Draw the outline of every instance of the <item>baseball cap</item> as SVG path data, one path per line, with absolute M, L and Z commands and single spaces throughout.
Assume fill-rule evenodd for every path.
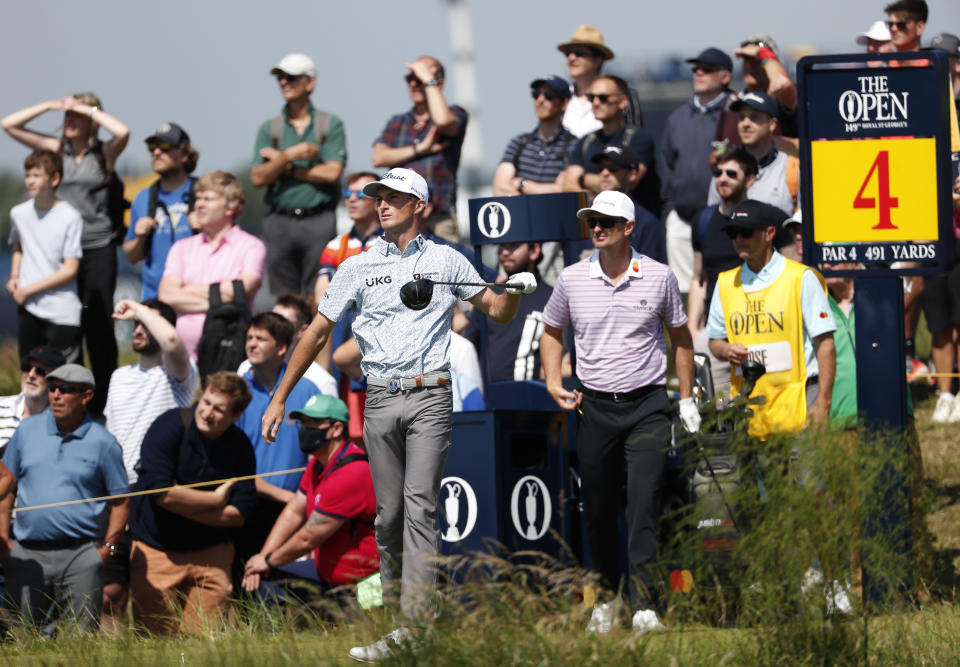
M 632 199 L 625 194 L 617 191 L 602 191 L 595 197 L 590 207 L 581 209 L 577 213 L 578 219 L 584 219 L 592 215 L 600 215 L 610 217 L 617 217 L 629 220 L 635 220 L 635 205 Z
M 293 76 L 306 75 L 312 77 L 316 77 L 316 67 L 314 62 L 308 55 L 297 53 L 287 55 L 275 66 L 270 71 L 271 75 L 283 73 Z
M 530 87 L 534 89 L 543 84 L 547 86 L 552 90 L 562 96 L 568 98 L 572 97 L 569 84 L 561 77 L 554 75 L 548 75 L 531 81 Z
M 948 33 L 939 33 L 933 37 L 927 50 L 939 50 L 945 53 L 949 56 L 956 57 L 960 57 L 960 39 L 955 35 Z
M 725 222 L 723 227 L 740 227 L 750 229 L 764 229 L 769 226 L 781 227 L 787 218 L 787 214 L 780 209 L 760 201 L 748 199 L 740 203 L 735 209 L 730 219 Z
M 625 168 L 632 169 L 637 168 L 639 163 L 639 159 L 635 152 L 628 146 L 621 147 L 612 145 L 604 148 L 604 150 L 594 155 L 591 159 L 592 162 L 599 164 L 605 157 L 618 166 Z
M 798 208 L 792 215 L 784 220 L 781 226 L 786 229 L 793 224 L 802 224 L 802 210 Z
M 59 349 L 48 346 L 39 346 L 34 348 L 22 358 L 23 363 L 30 359 L 36 361 L 50 368 L 57 368 L 67 363 L 63 354 Z
M 891 35 L 885 21 L 879 20 L 874 22 L 866 32 L 860 32 L 854 40 L 858 45 L 865 46 L 870 40 L 881 41 L 885 42 L 891 40 Z
M 699 63 L 715 66 L 725 70 L 732 71 L 733 67 L 732 59 L 723 51 L 714 47 L 710 47 L 701 52 L 697 57 L 688 59 L 684 62 L 690 63 L 701 64 Z
M 390 170 L 377 181 L 366 184 L 362 189 L 363 193 L 368 196 L 376 197 L 381 185 L 399 192 L 413 195 L 424 201 L 428 201 L 429 197 L 428 187 L 423 177 L 415 171 L 404 168 L 395 168 Z
M 587 46 L 592 48 L 601 54 L 605 60 L 610 60 L 614 58 L 614 53 L 605 45 L 603 37 L 598 29 L 589 25 L 581 24 L 576 30 L 569 41 L 560 44 L 556 47 L 561 52 L 565 51 L 569 48 L 577 46 Z
M 95 388 L 95 381 L 93 373 L 85 367 L 74 363 L 68 363 L 60 366 L 46 376 L 48 381 L 52 379 L 75 384 L 86 385 L 91 388 Z
M 774 51 L 779 59 L 780 55 L 778 46 L 774 39 L 769 35 L 761 33 L 756 33 L 745 39 L 741 44 L 741 46 L 745 46 L 748 44 L 764 45 Z
M 317 419 L 330 418 L 345 423 L 349 422 L 349 412 L 345 403 L 337 397 L 330 395 L 320 394 L 316 394 L 310 397 L 302 409 L 290 412 L 290 417 L 294 419 L 298 419 L 302 417 L 307 417 Z
M 773 117 L 777 117 L 779 113 L 779 103 L 764 92 L 751 91 L 740 94 L 738 99 L 732 103 L 730 107 L 732 111 L 737 111 L 745 105 L 759 111 L 764 112 Z
M 154 141 L 166 142 L 172 146 L 180 146 L 190 141 L 189 136 L 182 127 L 175 123 L 168 122 L 163 124 L 150 136 L 145 139 L 145 143 L 150 143 Z

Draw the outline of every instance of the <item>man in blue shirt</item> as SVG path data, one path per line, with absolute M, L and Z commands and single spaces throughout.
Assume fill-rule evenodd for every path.
M 129 492 L 120 446 L 114 437 L 86 414 L 86 406 L 94 397 L 95 381 L 91 371 L 76 364 L 65 364 L 46 376 L 51 409 L 23 420 L 11 439 L 2 459 L 16 480 L 13 493 L 0 500 L 0 555 L 4 562 L 6 599 L 22 613 L 24 620 L 43 625 L 46 632 L 52 632 L 54 621 L 67 620 L 89 630 L 97 628 L 101 606 L 101 568 L 116 552 L 115 542 L 125 527 L 129 513 L 129 500 L 99 501 L 18 513 L 10 543 L 11 509 L 58 502 L 108 496 Z M 106 532 L 102 519 L 109 504 Z
M 276 443 L 271 445 L 265 442 L 261 434 L 261 421 L 275 391 L 286 371 L 285 356 L 293 341 L 294 327 L 288 320 L 272 311 L 254 315 L 247 329 L 246 350 L 251 369 L 243 374 L 253 397 L 236 424 L 249 437 L 255 452 L 257 473 L 301 468 L 306 465 L 308 457 L 299 447 L 299 431 L 294 423 L 285 423 L 280 427 Z M 281 511 L 296 493 L 301 473 L 290 474 L 256 479 L 257 502 L 255 510 L 245 525 L 245 529 L 237 545 L 240 558 L 245 559 L 259 551 Z M 292 390 L 289 399 L 291 407 L 300 407 L 320 391 L 315 384 L 303 377 Z
M 190 176 L 196 166 L 199 156 L 197 151 L 191 146 L 188 134 L 176 123 L 164 123 L 156 132 L 145 140 L 151 156 L 152 168 L 161 178 L 137 194 L 130 208 L 130 223 L 123 244 L 123 250 L 131 263 L 144 260 L 142 275 L 143 290 L 141 300 L 156 298 L 167 255 L 173 243 L 200 231 L 199 223 L 191 222 L 194 196 L 193 189 L 196 179 Z

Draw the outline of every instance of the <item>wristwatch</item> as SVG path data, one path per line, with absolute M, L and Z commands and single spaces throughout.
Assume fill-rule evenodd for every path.
M 108 557 L 114 557 L 117 555 L 118 547 L 115 543 L 109 542 L 104 542 L 102 545 L 108 548 Z
M 522 178 L 521 177 L 518 181 L 517 186 L 517 190 L 522 194 L 525 188 L 526 183 L 526 179 Z
M 424 86 L 438 86 L 439 84 L 439 80 L 435 78 L 424 83 Z

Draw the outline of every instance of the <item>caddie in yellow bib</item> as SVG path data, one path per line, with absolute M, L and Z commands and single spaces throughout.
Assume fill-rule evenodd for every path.
M 742 383 L 740 364 L 749 359 L 763 363 L 767 372 L 757 383 L 754 395 L 766 396 L 766 404 L 755 407 L 749 430 L 751 435 L 763 439 L 774 433 L 796 433 L 804 427 L 810 407 L 814 418 L 825 418 L 829 413 L 835 366 L 835 355 L 832 334 L 836 327 L 827 300 L 825 282 L 818 272 L 804 265 L 785 258 L 773 249 L 774 235 L 787 216 L 778 209 L 754 200 L 747 200 L 739 205 L 725 229 L 744 264 L 719 276 L 708 319 L 711 350 L 716 357 L 730 359 L 732 390 L 737 393 Z M 811 400 L 816 393 L 815 401 L 808 406 L 808 393 Z

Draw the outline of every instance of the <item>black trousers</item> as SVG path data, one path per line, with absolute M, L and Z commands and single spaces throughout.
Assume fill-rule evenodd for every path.
M 626 513 L 629 580 L 628 588 L 634 609 L 652 608 L 654 601 L 654 579 L 650 567 L 656 559 L 658 527 L 661 505 L 661 489 L 670 437 L 669 403 L 664 386 L 650 386 L 636 399 L 621 402 L 584 396 L 581 406 L 582 414 L 578 425 L 577 446 L 589 544 L 595 568 L 611 591 L 617 589 L 621 580 L 620 561 L 620 539 L 617 520 L 623 482 L 627 484 L 627 502 Z
M 288 293 L 309 294 L 313 292 L 322 253 L 326 245 L 336 234 L 336 212 L 331 208 L 306 217 L 300 218 L 274 211 L 270 212 L 263 220 L 263 238 L 267 251 L 266 266 L 271 294 L 277 296 Z
M 114 292 L 117 278 L 117 262 L 116 247 L 112 244 L 103 248 L 84 249 L 78 276 L 78 289 L 83 308 L 81 318 L 81 327 L 96 385 L 95 396 L 87 408 L 92 415 L 101 415 L 105 405 L 110 376 L 117 367 L 118 350 L 112 317 Z
M 62 352 L 68 362 L 75 363 L 81 361 L 81 330 L 79 326 L 58 325 L 34 316 L 21 306 L 18 310 L 18 333 L 19 355 L 21 359 L 34 348 L 42 345 L 54 347 Z

